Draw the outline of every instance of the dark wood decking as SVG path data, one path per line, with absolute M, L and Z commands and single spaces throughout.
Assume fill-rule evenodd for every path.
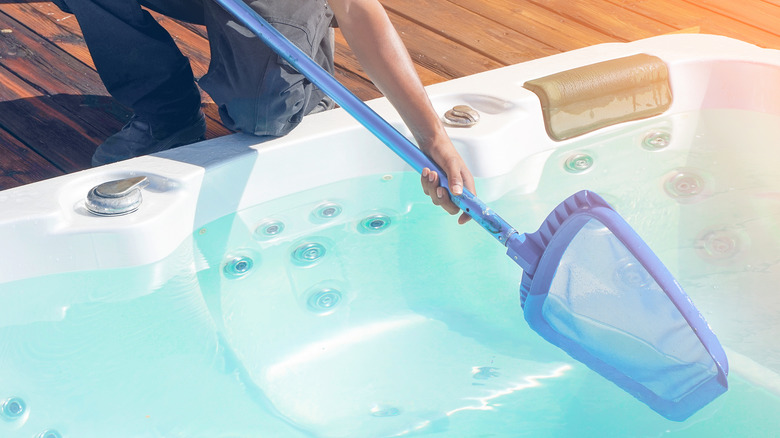
M 780 49 L 780 0 L 560 0 L 382 0 L 418 68 L 421 79 L 427 85 L 590 45 L 608 42 L 624 42 L 680 31 L 720 34 L 769 48 Z M 109 96 L 95 71 L 75 18 L 48 2 L 0 0 L 0 190 L 87 168 L 95 147 L 124 124 L 131 114 Z M 190 59 L 197 77 L 204 74 L 208 65 L 209 51 L 204 28 L 157 16 Z M 337 77 L 363 100 L 380 96 L 359 66 L 341 36 L 337 34 Z M 208 117 L 208 137 L 212 138 L 230 133 L 220 124 L 214 104 L 204 95 L 204 109 Z

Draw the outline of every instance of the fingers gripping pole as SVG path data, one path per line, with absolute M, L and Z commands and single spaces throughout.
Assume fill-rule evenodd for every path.
M 435 170 L 440 176 L 441 185 L 449 190 L 448 180 L 445 173 L 418 148 L 340 83 L 302 51 L 288 40 L 249 6 L 241 0 L 214 0 L 256 35 L 272 49 L 330 97 L 347 112 L 368 129 L 380 140 L 420 174 L 425 167 Z M 464 188 L 463 194 L 459 196 L 451 195 L 452 201 L 505 246 L 510 236 L 517 233 L 512 227 L 474 195 Z

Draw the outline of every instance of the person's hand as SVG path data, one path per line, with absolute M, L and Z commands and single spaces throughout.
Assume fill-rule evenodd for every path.
M 450 193 L 455 196 L 460 196 L 465 186 L 472 194 L 476 194 L 473 177 L 460 156 L 447 138 L 445 141 L 441 141 L 430 147 L 422 149 L 446 174 L 448 181 Z M 425 167 L 421 175 L 421 183 L 425 194 L 429 196 L 434 204 L 439 206 L 452 215 L 457 214 L 461 209 L 453 203 L 447 190 L 440 185 L 440 180 L 438 172 Z M 458 219 L 458 224 L 464 224 L 472 218 L 464 211 Z
M 328 0 L 342 33 L 362 66 L 374 83 L 395 107 L 421 148 L 445 173 L 449 181 L 449 189 L 454 196 L 460 196 L 464 187 L 474 194 L 474 182 L 471 174 L 450 140 L 440 119 L 434 109 L 420 80 L 407 50 L 380 2 L 376 0 Z M 447 190 L 441 187 L 438 173 L 425 168 L 422 174 L 423 191 L 432 199 L 434 204 L 442 206 L 450 214 L 457 214 L 460 210 L 451 200 Z M 471 218 L 464 212 L 457 221 L 462 224 Z

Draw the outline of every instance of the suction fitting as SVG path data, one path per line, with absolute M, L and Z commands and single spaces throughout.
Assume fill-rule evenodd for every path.
M 480 114 L 475 110 L 469 106 L 465 105 L 459 105 L 455 106 L 444 114 L 444 121 L 446 125 L 454 127 L 471 127 L 478 123 L 480 119 Z
M 147 177 L 142 176 L 141 176 L 106 182 L 91 189 L 86 200 L 86 208 L 92 213 L 101 216 L 114 216 L 125 215 L 136 211 L 139 207 L 142 201 L 141 189 L 149 183 Z
M 285 227 L 284 223 L 280 221 L 275 220 L 271 220 L 262 223 L 258 225 L 255 232 L 256 236 L 261 238 L 268 239 L 275 237 L 279 235 L 284 231 Z
M 650 286 L 654 281 L 648 272 L 640 263 L 633 261 L 623 260 L 620 266 L 617 268 L 616 273 L 617 277 L 626 285 L 631 288 L 644 288 Z
M 327 289 L 318 290 L 311 294 L 307 300 L 307 306 L 310 311 L 323 315 L 328 314 L 333 312 L 342 300 L 342 293 L 335 289 L 325 288 Z
M 327 202 L 316 207 L 310 214 L 309 219 L 312 223 L 319 224 L 327 223 L 339 217 L 343 212 L 343 207 L 337 203 Z
M 321 243 L 309 242 L 299 246 L 293 251 L 292 256 L 293 261 L 300 266 L 304 266 L 314 264 L 326 255 L 326 249 Z
M 729 229 L 720 229 L 705 232 L 699 238 L 696 245 L 698 254 L 702 259 L 709 260 L 722 260 L 729 259 L 739 253 L 743 245 L 743 239 L 737 231 Z
M 0 403 L 0 415 L 5 419 L 10 421 L 15 420 L 21 418 L 25 414 L 26 410 L 26 404 L 24 400 L 18 397 L 11 397 L 6 399 Z
M 337 204 L 332 203 L 328 203 L 320 206 L 314 213 L 318 218 L 323 219 L 330 219 L 334 218 L 338 216 L 342 213 L 342 207 Z
M 564 165 L 565 170 L 571 173 L 581 173 L 586 171 L 592 167 L 594 163 L 593 157 L 583 153 L 579 153 L 569 157 L 565 162 Z
M 365 232 L 374 233 L 378 233 L 383 231 L 389 227 L 392 221 L 389 217 L 383 214 L 375 214 L 365 218 L 361 221 L 360 226 L 361 231 Z
M 668 132 L 659 130 L 649 132 L 644 138 L 642 142 L 642 147 L 647 150 L 654 151 L 658 150 L 663 149 L 669 146 L 671 142 L 671 134 Z
M 245 256 L 236 256 L 231 259 L 225 264 L 224 273 L 226 277 L 235 279 L 240 278 L 246 275 L 250 272 L 254 265 L 252 258 Z
M 664 183 L 664 188 L 667 194 L 671 197 L 681 201 L 690 200 L 695 200 L 703 194 L 705 185 L 705 181 L 700 175 L 693 171 L 684 169 L 669 175 Z
M 62 435 L 57 431 L 52 429 L 48 429 L 36 435 L 35 438 L 62 438 Z

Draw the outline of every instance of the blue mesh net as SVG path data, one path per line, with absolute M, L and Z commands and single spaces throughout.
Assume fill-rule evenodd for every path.
M 612 232 L 597 220 L 591 219 L 573 239 L 564 253 L 542 308 L 542 316 L 554 330 L 583 347 L 587 352 L 615 368 L 628 378 L 642 385 L 659 397 L 672 402 L 678 401 L 718 374 L 714 361 L 686 320 L 644 267 Z

